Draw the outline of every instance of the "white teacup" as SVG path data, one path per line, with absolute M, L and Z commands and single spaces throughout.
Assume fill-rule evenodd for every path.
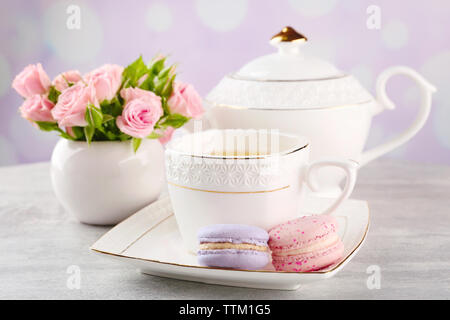
M 166 148 L 166 165 L 168 188 L 175 215 L 184 243 L 190 251 L 195 252 L 197 247 L 197 232 L 199 228 L 213 224 L 244 224 L 257 226 L 267 230 L 274 226 L 299 216 L 306 184 L 314 191 L 318 191 L 318 185 L 314 174 L 318 168 L 330 166 L 342 168 L 346 175 L 346 182 L 342 193 L 330 207 L 321 214 L 330 214 L 351 194 L 356 181 L 357 163 L 351 160 L 342 160 L 326 159 L 309 163 L 310 146 L 306 138 L 278 132 L 277 130 L 234 130 L 211 130 L 189 134 L 173 140 Z

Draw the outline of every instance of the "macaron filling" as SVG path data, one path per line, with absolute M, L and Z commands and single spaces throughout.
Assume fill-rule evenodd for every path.
M 268 250 L 267 246 L 258 245 L 247 243 L 239 243 L 219 242 L 215 242 L 211 243 L 201 243 L 199 246 L 199 250 L 224 250 L 228 249 L 243 250 L 249 250 L 260 251 L 264 252 Z
M 267 246 L 267 240 L 269 239 L 248 238 L 242 238 L 222 237 L 198 237 L 200 244 L 205 243 L 222 243 L 243 244 L 253 244 L 259 246 Z
M 304 254 L 324 249 L 330 247 L 335 246 L 340 240 L 339 236 L 337 234 L 333 234 L 328 237 L 329 238 L 322 240 L 324 241 L 314 243 L 310 245 L 303 247 L 290 249 L 288 250 L 273 250 L 273 255 L 280 256 L 288 256 L 295 255 Z

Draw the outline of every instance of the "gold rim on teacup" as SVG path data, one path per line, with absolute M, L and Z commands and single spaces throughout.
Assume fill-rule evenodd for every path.
M 288 155 L 299 151 L 309 146 L 307 138 L 288 133 L 280 132 L 276 130 L 236 129 L 213 129 L 205 131 L 199 132 L 188 135 L 194 139 L 196 134 L 200 140 L 206 136 L 204 135 L 221 135 L 223 140 L 224 135 L 231 134 L 235 137 L 242 136 L 246 137 L 257 134 L 264 134 L 268 137 L 267 142 L 271 141 L 272 135 L 279 139 L 282 138 L 287 138 L 297 140 L 290 146 L 272 153 L 271 150 L 267 153 L 238 155 L 235 153 L 245 153 L 245 151 L 238 152 L 234 150 L 232 155 L 230 151 L 223 150 L 217 154 L 210 152 L 209 153 L 197 150 L 183 151 L 176 147 L 181 143 L 183 138 L 187 140 L 187 136 L 183 136 L 170 142 L 166 147 L 167 152 L 176 154 L 182 156 L 186 156 L 195 158 L 212 159 L 233 160 L 237 159 L 241 160 L 270 159 L 275 157 Z

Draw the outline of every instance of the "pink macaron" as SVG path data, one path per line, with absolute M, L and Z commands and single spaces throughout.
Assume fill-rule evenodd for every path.
M 337 232 L 338 228 L 338 224 L 335 217 L 326 215 L 316 215 L 312 216 L 305 216 L 276 226 L 269 231 L 269 240 L 268 244 L 272 252 L 272 261 L 276 271 L 302 272 L 315 271 L 331 265 L 338 261 L 343 256 L 344 246 Z

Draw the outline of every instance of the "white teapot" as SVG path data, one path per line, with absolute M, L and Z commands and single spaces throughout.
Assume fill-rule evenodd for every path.
M 329 63 L 320 59 L 306 55 L 302 50 L 302 46 L 307 45 L 307 38 L 290 27 L 285 27 L 281 32 L 271 38 L 270 43 L 278 48 L 278 52 L 257 58 L 245 65 L 238 71 L 225 76 L 213 90 L 206 96 L 205 103 L 209 108 L 208 117 L 214 128 L 229 128 L 258 129 L 262 128 L 273 129 L 308 137 L 311 142 L 311 161 L 327 157 L 335 157 L 352 159 L 363 165 L 407 142 L 422 128 L 430 112 L 432 93 L 436 91 L 435 87 L 414 70 L 404 66 L 396 66 L 387 69 L 380 74 L 376 83 L 376 99 L 351 75 L 345 74 Z M 403 74 L 412 78 L 421 89 L 420 109 L 416 118 L 412 125 L 396 138 L 372 149 L 363 151 L 369 133 L 372 117 L 385 109 L 394 109 L 394 104 L 386 94 L 386 84 L 389 78 L 398 74 Z M 323 182 L 323 187 L 331 194 L 339 192 L 339 184 L 343 175 L 335 169 L 324 169 L 319 174 L 319 181 Z

